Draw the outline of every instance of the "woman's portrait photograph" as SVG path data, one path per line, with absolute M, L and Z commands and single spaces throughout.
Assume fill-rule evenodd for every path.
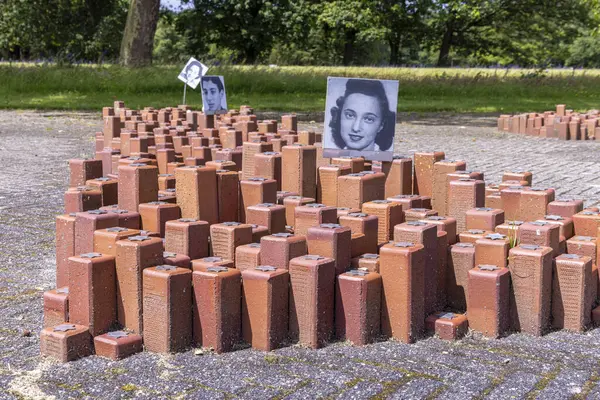
M 227 109 L 226 95 L 224 85 L 224 80 L 223 76 L 205 76 L 201 79 L 203 106 L 204 113 L 209 115 L 214 114 L 222 114 L 227 112 L 228 108 Z
M 328 81 L 323 141 L 324 157 L 357 156 L 362 156 L 369 160 L 392 161 L 399 81 L 383 80 L 329 77 Z
M 208 68 L 196 59 L 192 57 L 187 63 L 183 69 L 178 76 L 178 79 L 189 85 L 192 89 L 196 89 L 196 88 L 200 82 L 202 76 L 207 72 Z

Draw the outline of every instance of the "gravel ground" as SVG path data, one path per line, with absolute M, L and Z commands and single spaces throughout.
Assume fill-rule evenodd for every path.
M 300 399 L 324 397 L 353 399 L 374 397 L 399 399 L 532 398 L 546 399 L 599 398 L 600 328 L 581 334 L 554 332 L 538 339 L 517 333 L 498 340 L 488 340 L 471 336 L 453 344 L 430 337 L 410 346 L 388 340 L 359 348 L 336 342 L 316 352 L 295 346 L 267 353 L 244 349 L 223 355 L 199 354 L 193 350 L 170 356 L 143 353 L 118 362 L 92 357 L 63 365 L 39 356 L 39 336 L 42 315 L 41 298 L 43 292 L 54 287 L 54 215 L 61 213 L 68 176 L 67 159 L 92 155 L 92 136 L 101 126 L 99 114 L 68 114 L 1 111 L 0 117 L 0 253 L 4 261 L 0 267 L 0 399 L 143 398 L 151 399 L 186 398 L 275 398 Z M 600 142 L 567 142 L 496 133 L 494 118 L 463 115 L 405 115 L 397 128 L 396 152 L 409 154 L 417 150 L 443 150 L 449 158 L 468 160 L 468 169 L 485 171 L 486 181 L 499 182 L 503 170 L 515 166 L 528 168 L 534 173 L 534 184 L 556 187 L 557 194 L 586 199 L 587 206 L 600 203 Z

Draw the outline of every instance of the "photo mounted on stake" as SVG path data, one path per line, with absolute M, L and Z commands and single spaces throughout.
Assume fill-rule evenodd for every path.
M 201 86 L 203 105 L 203 112 L 208 115 L 215 114 L 222 114 L 227 113 L 228 108 L 227 107 L 226 95 L 223 76 L 203 76 L 202 79 Z
M 369 160 L 391 161 L 393 157 L 393 151 L 399 81 L 349 78 L 341 78 L 329 77 L 328 81 L 323 139 L 323 156 L 327 158 L 345 156 L 362 156 Z
M 196 89 L 196 88 L 200 82 L 202 76 L 208 71 L 208 67 L 204 65 L 193 57 L 191 57 L 183 69 L 178 76 L 178 79 L 189 85 L 192 89 Z

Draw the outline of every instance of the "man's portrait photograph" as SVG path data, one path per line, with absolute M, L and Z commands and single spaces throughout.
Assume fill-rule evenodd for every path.
M 399 81 L 383 80 L 329 77 L 328 80 L 323 141 L 324 157 L 357 156 L 362 156 L 369 160 L 392 161 L 393 151 Z
M 223 76 L 204 76 L 201 80 L 201 85 L 203 105 L 203 112 L 208 115 L 215 114 L 221 114 L 226 113 L 228 109 L 227 106 L 226 96 Z

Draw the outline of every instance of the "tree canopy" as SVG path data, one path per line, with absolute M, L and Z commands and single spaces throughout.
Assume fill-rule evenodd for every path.
M 154 43 L 153 60 L 163 63 L 179 62 L 193 55 L 209 62 L 244 64 L 268 63 L 286 65 L 399 65 L 453 66 L 470 65 L 541 67 L 553 66 L 600 67 L 600 0 L 182 0 L 192 7 L 179 12 L 161 10 Z M 3 0 L 0 4 L 0 57 L 7 59 L 31 59 L 44 58 L 88 61 L 117 60 L 127 20 L 128 0 Z M 152 43 L 152 38 L 145 38 L 145 43 Z

